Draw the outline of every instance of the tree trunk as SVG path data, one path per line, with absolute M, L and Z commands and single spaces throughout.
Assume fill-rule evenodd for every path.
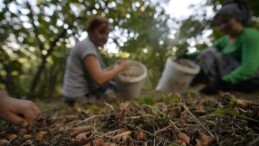
M 43 55 L 41 64 L 39 66 L 34 77 L 33 78 L 32 82 L 30 87 L 29 94 L 35 94 L 34 92 L 38 85 L 38 80 L 39 82 L 42 72 L 44 71 L 47 60 L 47 59 L 51 54 L 56 46 L 56 45 L 60 38 L 62 38 L 66 35 L 67 31 L 67 30 L 71 28 L 73 24 L 73 23 L 74 22 L 70 23 L 68 28 L 67 29 L 63 29 L 59 34 L 53 41 L 50 46 L 46 55 Z

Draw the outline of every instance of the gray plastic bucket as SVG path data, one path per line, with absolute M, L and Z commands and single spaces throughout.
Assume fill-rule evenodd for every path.
M 189 87 L 190 83 L 196 74 L 198 74 L 200 70 L 200 66 L 192 61 L 191 60 L 183 59 L 186 64 L 187 62 L 188 66 L 177 63 L 173 57 L 169 57 L 171 58 L 168 58 L 164 69 L 162 75 L 156 88 L 157 91 L 172 92 L 177 92 L 181 93 L 185 91 Z
M 144 79 L 145 79 L 147 75 L 147 71 L 146 66 L 139 62 L 135 61 L 131 61 L 132 63 L 132 65 L 125 71 L 119 74 L 116 79 L 116 83 L 118 87 L 119 93 L 120 94 L 126 97 L 131 98 L 139 98 L 141 91 Z

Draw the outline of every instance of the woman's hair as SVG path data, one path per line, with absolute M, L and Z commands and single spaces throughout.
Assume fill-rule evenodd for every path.
M 102 24 L 104 23 L 109 24 L 109 22 L 107 18 L 99 15 L 96 15 L 91 17 L 87 20 L 86 25 L 86 31 L 89 33 L 93 31 Z
M 251 23 L 251 19 L 253 15 L 252 11 L 251 10 L 246 3 L 241 0 L 227 0 L 223 5 L 221 9 L 217 12 L 214 18 L 214 20 L 220 15 L 225 15 L 230 16 L 236 18 L 242 25 L 247 26 Z

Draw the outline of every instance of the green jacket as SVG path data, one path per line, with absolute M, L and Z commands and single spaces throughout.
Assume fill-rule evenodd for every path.
M 259 69 L 259 32 L 257 29 L 251 28 L 245 28 L 241 34 L 237 37 L 234 43 L 230 44 L 228 44 L 229 38 L 229 36 L 224 36 L 217 41 L 214 45 L 214 47 L 218 49 L 222 53 L 230 55 L 236 59 L 240 62 L 240 66 L 228 74 L 223 77 L 223 80 L 227 81 L 234 84 L 240 81 L 242 81 L 252 77 L 256 74 Z

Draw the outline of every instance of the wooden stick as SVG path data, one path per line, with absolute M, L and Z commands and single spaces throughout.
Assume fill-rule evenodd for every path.
M 144 106 L 148 107 L 157 111 L 164 116 L 166 116 L 164 113 L 154 107 L 153 107 L 149 105 L 144 104 Z M 174 122 L 170 119 L 170 121 L 174 127 L 175 127 L 178 132 L 180 132 L 179 128 L 176 126 Z
M 80 125 L 89 121 L 96 118 L 103 117 L 105 115 L 96 115 L 92 116 L 86 119 L 75 124 L 76 125 Z
M 160 139 L 161 140 L 165 141 L 172 144 L 176 144 L 174 143 L 169 141 L 163 138 L 149 132 L 145 130 L 142 131 L 150 135 Z M 154 140 L 154 146 L 155 144 L 155 138 Z
M 184 104 L 182 104 L 182 105 L 187 112 L 193 117 L 197 124 L 199 124 L 206 132 L 207 130 L 207 132 L 211 137 L 215 138 L 215 137 L 211 132 L 211 131 L 204 126 L 195 116 L 191 113 L 188 107 Z

